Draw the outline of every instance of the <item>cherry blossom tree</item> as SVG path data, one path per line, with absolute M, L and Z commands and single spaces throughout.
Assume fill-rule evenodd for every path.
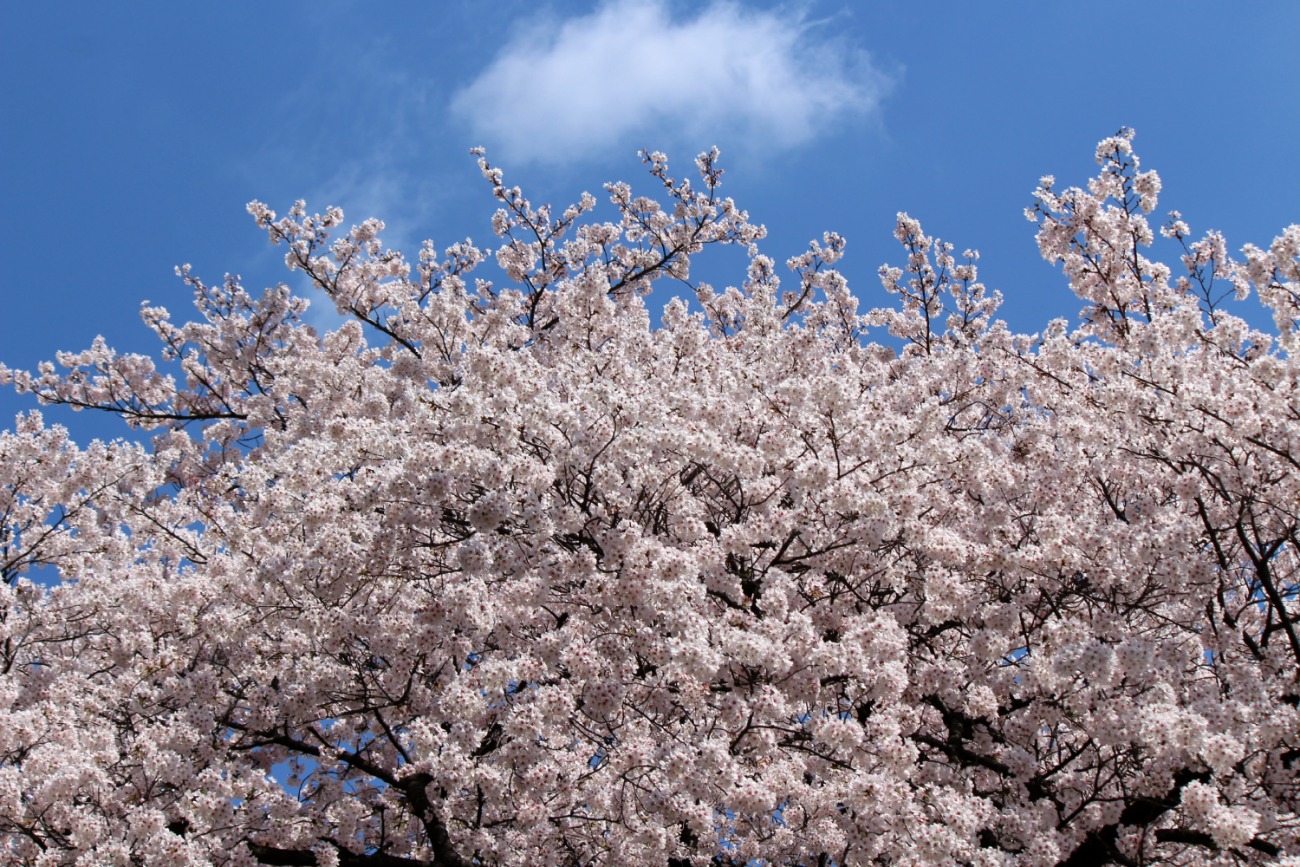
M 1300 225 L 1233 259 L 1221 234 L 1196 236 L 1176 211 L 1157 233 L 1148 221 L 1161 189 L 1123 131 L 1098 146 L 1099 173 L 1082 188 L 1043 178 L 1027 218 L 1085 306 L 1076 324 L 1054 320 L 1038 335 L 1013 334 L 995 315 L 1001 296 L 979 283 L 977 261 L 898 215 L 905 264 L 879 272 L 893 305 L 861 312 L 836 265 L 846 244 L 831 233 L 779 269 L 757 246 L 765 232 L 721 192 L 716 150 L 697 159 L 699 180 L 677 180 L 660 153 L 645 155 L 658 198 L 609 184 L 610 220 L 588 194 L 564 211 L 534 206 L 479 155 L 497 204 L 495 249 L 426 243 L 414 260 L 384 246 L 376 219 L 345 229 L 342 213 L 248 206 L 253 219 L 348 320 L 325 335 L 301 321 L 306 304 L 282 285 L 253 296 L 233 277 L 212 285 L 183 268 L 199 317 L 179 326 L 160 306 L 141 311 L 162 344 L 158 358 L 116 353 L 102 342 L 29 372 L 0 368 L 0 379 L 44 402 L 115 413 L 153 438 L 80 446 L 30 411 L 0 441 L 0 861 L 23 865 L 854 865 L 1300 864 L 1300 366 Z M 724 243 L 749 251 L 744 281 L 721 290 L 690 282 L 693 259 Z M 671 301 L 655 326 L 644 300 L 658 279 L 691 287 L 695 303 Z M 1252 293 L 1272 312 L 1269 332 L 1228 311 Z M 492 256 L 503 277 L 472 276 Z

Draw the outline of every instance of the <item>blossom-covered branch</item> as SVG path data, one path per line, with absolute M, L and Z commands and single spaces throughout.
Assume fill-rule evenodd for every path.
M 789 260 L 785 289 L 760 227 L 722 193 L 717 151 L 699 156 L 696 179 L 677 179 L 662 153 L 644 154 L 657 198 L 617 182 L 563 210 L 533 204 L 477 153 L 497 206 L 494 248 L 425 245 L 413 261 L 381 243 L 382 222 L 249 205 L 254 220 L 347 319 L 322 335 L 300 320 L 305 303 L 281 285 L 254 298 L 234 276 L 211 286 L 184 269 L 200 319 L 178 326 L 160 306 L 143 309 L 162 345 L 158 357 L 117 355 L 102 342 L 31 373 L 0 368 L 0 378 L 44 402 L 112 412 L 155 433 L 152 442 L 81 447 L 31 412 L 0 438 L 0 856 L 14 864 L 325 865 L 950 865 L 1292 863 L 1300 853 L 1300 367 L 1300 227 L 1233 259 L 1221 234 L 1195 236 L 1180 213 L 1152 231 L 1162 184 L 1139 164 L 1127 129 L 1098 146 L 1098 176 L 1079 188 L 1043 178 L 1030 210 L 1040 249 L 1084 303 L 1080 319 L 1017 335 L 995 316 L 1002 296 L 980 282 L 977 253 L 930 236 L 906 213 L 895 224 L 905 263 L 879 270 L 892 303 L 863 311 L 839 270 L 846 239 L 830 232 Z M 691 281 L 694 262 L 720 243 L 743 247 L 749 267 L 722 290 Z M 653 327 L 645 296 L 663 278 L 689 290 Z M 1271 332 L 1237 314 L 1252 293 L 1272 312 Z

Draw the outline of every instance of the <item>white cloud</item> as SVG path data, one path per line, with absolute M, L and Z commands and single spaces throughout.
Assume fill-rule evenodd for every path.
M 726 0 L 717 0 L 692 17 L 675 17 L 664 0 L 608 0 L 590 14 L 563 20 L 537 20 L 512 35 L 486 69 L 452 98 L 452 114 L 506 161 L 556 163 L 589 157 L 641 135 L 633 146 L 665 147 L 665 139 L 701 146 L 753 142 L 765 149 L 782 149 L 804 144 L 830 125 L 851 117 L 870 117 L 890 85 L 889 77 L 872 65 L 865 52 L 835 37 L 832 26 L 810 22 L 788 12 L 755 10 Z

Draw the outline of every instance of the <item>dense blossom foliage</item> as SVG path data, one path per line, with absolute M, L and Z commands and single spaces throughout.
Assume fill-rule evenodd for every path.
M 1027 217 L 1085 305 L 1077 325 L 1055 320 L 1039 335 L 1016 335 L 994 316 L 1001 297 L 978 282 L 977 263 L 900 213 L 896 231 L 907 261 L 879 272 L 894 306 L 862 312 L 839 271 L 845 241 L 831 233 L 779 270 L 757 247 L 765 231 L 720 193 L 716 151 L 698 158 L 699 182 L 674 179 L 662 154 L 645 155 L 660 198 L 609 185 L 615 218 L 601 222 L 591 195 L 563 212 L 532 205 L 479 155 L 496 200 L 496 250 L 426 244 L 414 262 L 382 245 L 378 220 L 343 229 L 342 212 L 248 210 L 348 320 L 324 335 L 300 320 L 306 304 L 282 285 L 253 297 L 233 277 L 213 286 L 182 268 L 201 318 L 179 326 L 158 306 L 142 313 L 163 344 L 159 359 L 116 353 L 101 342 L 30 373 L 0 367 L 0 378 L 46 402 L 115 412 L 153 438 L 79 447 L 31 411 L 0 439 L 0 861 L 25 865 L 704 865 L 1300 863 L 1300 398 L 1300 225 L 1232 260 L 1220 234 L 1196 238 L 1178 213 L 1153 231 L 1160 179 L 1139 166 L 1126 130 L 1098 146 L 1099 173 L 1082 189 L 1043 178 Z M 659 278 L 689 286 L 692 259 L 716 243 L 748 249 L 749 271 L 739 287 L 693 286 L 698 304 L 672 301 L 654 326 L 644 298 Z M 1224 307 L 1252 293 L 1271 310 L 1275 328 L 1262 333 Z M 493 255 L 505 277 L 493 283 L 470 274 Z M 1150 258 L 1155 244 L 1183 251 L 1174 265 Z

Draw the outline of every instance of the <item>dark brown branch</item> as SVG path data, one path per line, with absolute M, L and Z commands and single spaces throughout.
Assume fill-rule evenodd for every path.
M 380 852 L 358 854 L 336 846 L 338 853 L 340 867 L 434 867 L 442 862 L 413 859 Z M 315 853 L 306 849 L 284 849 L 250 842 L 249 848 L 252 855 L 262 864 L 280 867 L 315 867 L 320 863 Z

